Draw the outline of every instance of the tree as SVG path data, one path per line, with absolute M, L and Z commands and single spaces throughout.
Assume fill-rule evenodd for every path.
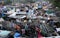
M 59 7 L 56 9 L 54 9 L 56 14 L 56 16 L 60 17 L 60 0 L 50 0 L 50 1 L 54 6 L 55 7 Z
M 54 6 L 60 8 L 60 0 L 49 0 Z
M 26 2 L 34 3 L 36 0 L 26 0 Z
M 11 0 L 7 0 L 5 3 L 5 4 L 9 4 L 13 2 Z

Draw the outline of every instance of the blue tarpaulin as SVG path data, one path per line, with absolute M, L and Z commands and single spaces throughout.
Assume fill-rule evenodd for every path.
M 16 32 L 14 35 L 14 38 L 20 37 L 21 35 L 21 34 Z

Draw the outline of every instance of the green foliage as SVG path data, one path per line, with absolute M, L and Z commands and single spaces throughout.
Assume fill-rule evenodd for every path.
M 36 0 L 26 0 L 26 2 L 34 3 Z
M 50 0 L 50 2 L 52 2 L 55 7 L 59 7 L 60 9 L 60 0 Z
M 11 0 L 7 0 L 5 3 L 5 4 L 9 4 L 13 2 Z

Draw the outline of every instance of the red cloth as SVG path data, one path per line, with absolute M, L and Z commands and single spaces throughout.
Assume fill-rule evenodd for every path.
M 40 33 L 39 31 L 38 33 L 38 38 L 42 38 L 43 37 Z
M 38 32 L 38 38 L 43 38 L 43 37 L 40 32 L 40 29 L 36 27 L 36 31 Z

